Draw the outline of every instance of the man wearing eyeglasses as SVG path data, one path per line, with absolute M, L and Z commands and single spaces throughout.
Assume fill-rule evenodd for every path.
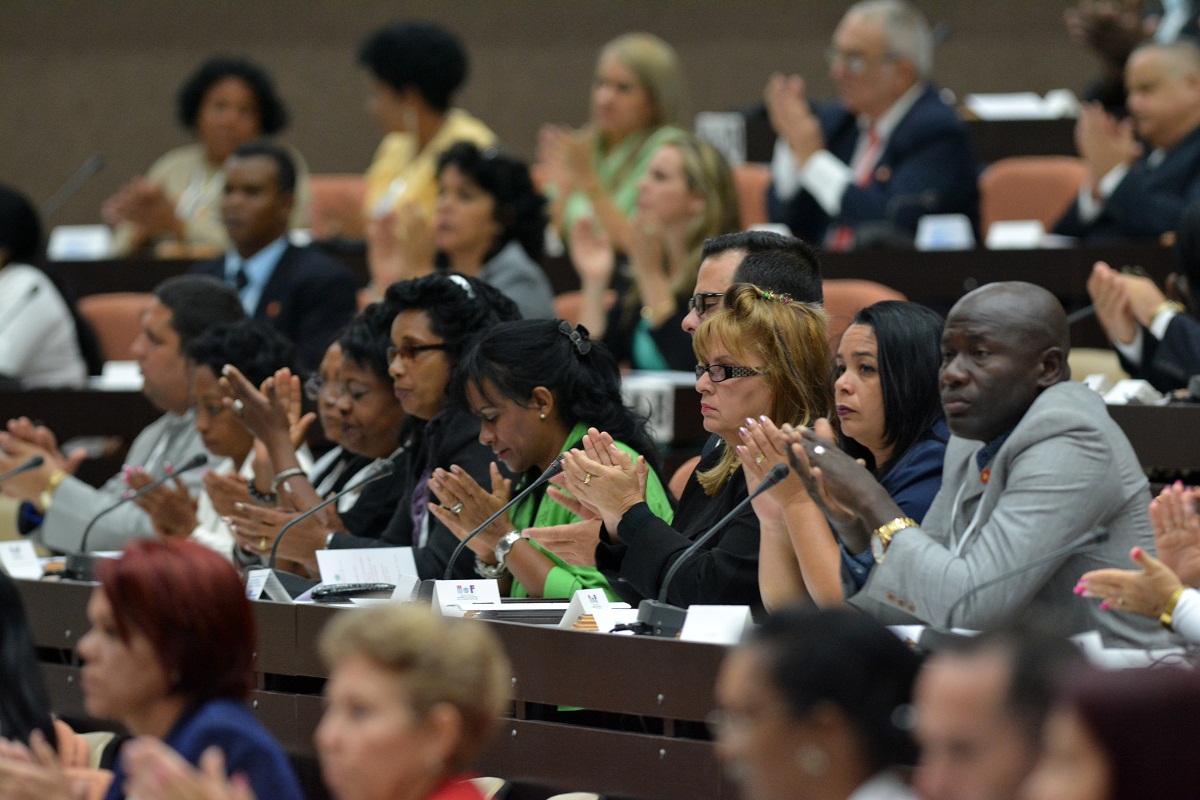
M 771 124 L 778 135 L 772 165 L 773 182 L 767 193 L 771 221 L 788 225 L 799 238 L 836 250 L 914 236 L 919 218 L 926 214 L 963 213 L 975 222 L 978 216 L 977 163 L 966 128 L 929 80 L 932 65 L 933 37 L 925 17 L 905 0 L 867 0 L 852 6 L 838 25 L 828 54 L 830 77 L 837 89 L 838 103 L 811 109 L 802 77 L 773 74 L 764 93 Z

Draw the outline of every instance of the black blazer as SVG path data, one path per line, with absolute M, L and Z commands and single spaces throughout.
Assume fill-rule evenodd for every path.
M 267 282 L 253 316 L 268 321 L 295 344 L 297 364 L 305 372 L 315 371 L 325 350 L 356 312 L 357 283 L 353 274 L 344 264 L 314 249 L 289 244 Z M 225 279 L 225 256 L 196 265 L 190 272 Z

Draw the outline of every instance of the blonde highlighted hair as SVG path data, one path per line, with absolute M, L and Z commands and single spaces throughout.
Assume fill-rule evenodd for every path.
M 693 339 L 694 352 L 701 363 L 709 364 L 708 355 L 721 343 L 733 357 L 743 362 L 761 362 L 764 378 L 771 389 L 772 405 L 768 415 L 775 424 L 811 425 L 817 418 L 832 416 L 834 404 L 831 380 L 833 365 L 827 342 L 827 315 L 822 307 L 792 300 L 789 296 L 764 290 L 752 284 L 733 285 L 725 294 L 723 310 L 708 317 L 700 326 Z M 708 496 L 714 496 L 740 465 L 733 443 L 728 441 L 720 460 L 714 467 L 696 475 Z
M 350 657 L 361 657 L 402 679 L 414 718 L 423 719 L 434 706 L 445 703 L 455 707 L 462 719 L 461 739 L 445 766 L 450 773 L 464 769 L 497 726 L 510 701 L 512 669 L 499 642 L 486 625 L 442 618 L 426 607 L 412 604 L 378 606 L 334 617 L 320 637 L 320 655 L 331 670 Z
M 685 90 L 682 69 L 678 56 L 673 48 L 661 38 L 646 32 L 631 32 L 617 37 L 606 44 L 601 51 L 599 59 L 612 57 L 632 73 L 647 93 L 653 110 L 651 128 L 677 124 L 682 120 Z

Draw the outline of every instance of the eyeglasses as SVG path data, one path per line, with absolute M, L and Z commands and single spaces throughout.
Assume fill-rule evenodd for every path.
M 695 375 L 699 380 L 706 372 L 712 382 L 719 383 L 729 379 L 765 374 L 766 369 L 740 366 L 717 364 L 709 365 L 697 364 L 695 368 Z
M 386 352 L 387 358 L 389 363 L 398 356 L 405 361 L 412 361 L 421 353 L 428 351 L 445 351 L 450 347 L 445 343 L 437 343 L 439 344 L 416 345 L 405 345 L 397 347 L 389 347 Z
M 304 382 L 303 387 L 304 393 L 307 399 L 314 401 L 324 398 L 331 402 L 335 402 L 348 395 L 352 401 L 357 403 L 373 391 L 371 388 L 353 387 L 346 384 L 327 380 L 321 376 L 314 374 Z
M 697 315 L 701 317 L 705 316 L 715 306 L 719 305 L 719 300 L 725 296 L 725 292 L 704 292 L 697 293 L 690 298 L 688 304 L 689 308 L 696 311 Z
M 848 74 L 855 75 L 863 74 L 870 64 L 877 62 L 885 63 L 898 60 L 894 54 L 884 54 L 880 56 L 870 56 L 858 53 L 849 53 L 840 51 L 830 46 L 825 53 L 826 61 L 831 69 L 840 64 Z

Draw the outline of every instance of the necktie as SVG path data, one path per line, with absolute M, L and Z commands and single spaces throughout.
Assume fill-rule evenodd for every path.
M 881 137 L 873 126 L 868 133 L 867 145 L 860 158 L 855 172 L 854 185 L 860 188 L 864 188 L 870 185 L 875 167 L 879 157 L 881 148 Z M 843 224 L 834 230 L 828 241 L 829 249 L 835 251 L 845 251 L 850 249 L 853 243 L 853 230 L 851 226 Z

